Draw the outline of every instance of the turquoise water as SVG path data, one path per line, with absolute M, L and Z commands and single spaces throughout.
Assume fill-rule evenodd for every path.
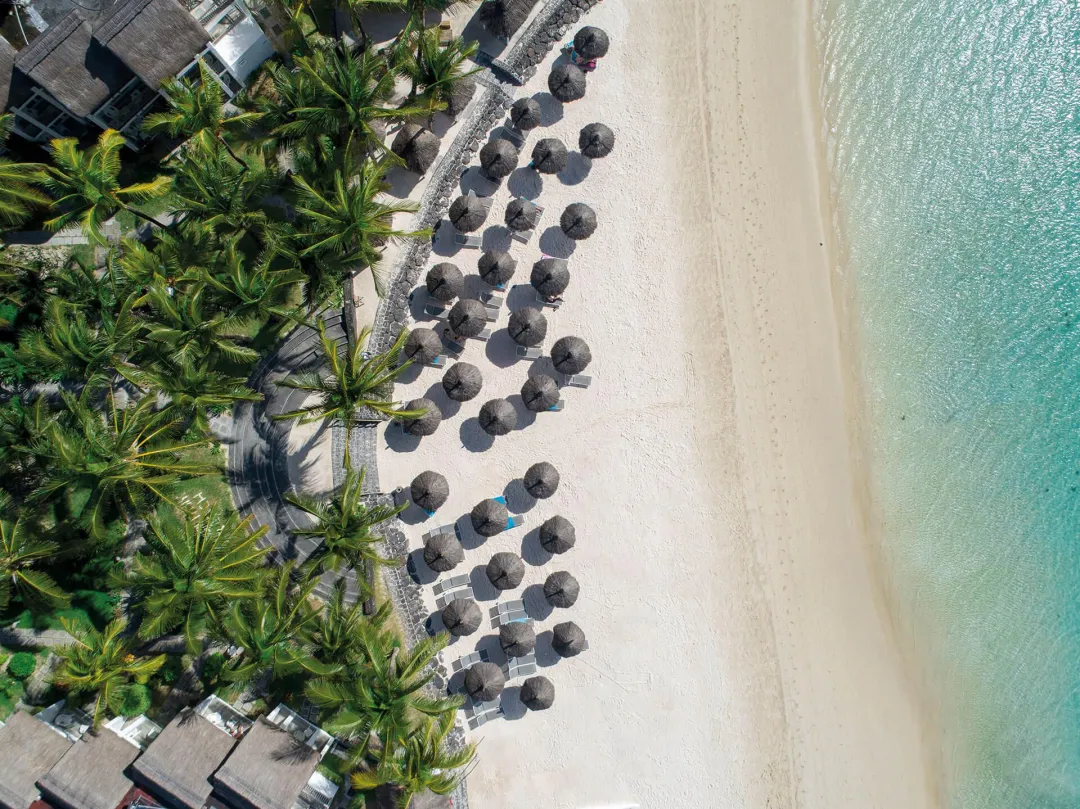
M 815 18 L 834 194 L 845 255 L 842 269 L 855 326 L 851 335 L 865 383 L 866 424 L 875 505 L 883 521 L 882 543 L 899 631 L 927 660 L 926 690 L 944 710 L 941 747 L 946 763 L 942 788 L 949 809 L 1076 809 L 1080 801 L 1080 3 L 1069 0 L 817 0 Z

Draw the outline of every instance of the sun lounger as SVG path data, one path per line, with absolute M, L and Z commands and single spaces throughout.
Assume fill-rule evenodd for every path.
M 436 598 L 437 605 L 441 610 L 454 601 L 467 598 L 474 599 L 474 592 L 471 586 L 466 586 L 458 589 L 446 592 Z
M 576 375 L 569 375 L 563 377 L 563 385 L 581 388 L 588 388 L 592 381 L 592 376 Z
M 514 231 L 511 235 L 513 240 L 526 244 L 530 242 L 535 232 L 535 229 L 524 231 Z
M 481 300 L 486 304 L 490 304 L 491 306 L 501 308 L 505 302 L 505 297 L 494 293 L 485 292 L 481 294 Z
M 518 346 L 516 352 L 518 357 L 529 359 L 538 359 L 544 355 L 541 347 L 532 347 Z
M 425 542 L 428 540 L 440 535 L 447 534 L 453 534 L 457 524 L 449 524 L 430 530 L 421 537 Z
M 433 593 L 438 596 L 450 590 L 469 584 L 470 578 L 468 574 L 460 574 L 460 575 L 442 580 L 436 583 L 433 588 Z
M 482 237 L 475 235 L 457 234 L 455 237 L 455 244 L 468 248 L 479 249 L 482 245 Z
M 446 355 L 439 355 L 432 360 L 430 364 L 432 367 L 441 368 L 446 367 L 448 358 Z
M 442 334 L 442 341 L 445 346 L 455 358 L 460 356 L 465 351 L 465 346 L 452 338 L 446 334 Z
M 529 620 L 523 600 L 518 599 L 514 601 L 504 602 L 489 610 L 489 615 L 492 621 L 492 626 L 495 627 L 508 623 L 521 622 Z
M 556 404 L 549 408 L 548 407 L 548 412 L 558 412 L 563 410 L 565 406 L 565 400 L 559 400 Z
M 489 655 L 487 650 L 482 649 L 461 657 L 452 664 L 452 669 L 456 672 L 469 668 L 479 662 L 489 662 Z
M 548 308 L 557 309 L 561 307 L 562 301 L 558 301 L 552 302 L 538 292 L 536 292 L 536 301 L 541 305 Z
M 435 317 L 440 317 L 446 314 L 446 307 L 432 303 L 424 304 L 423 310 L 425 314 Z
M 524 515 L 518 514 L 509 515 L 507 530 L 519 527 L 524 524 L 525 520 Z
M 519 677 L 526 677 L 536 673 L 537 669 L 537 665 L 534 651 L 521 658 L 509 658 L 504 670 L 507 680 Z
M 491 720 L 503 715 L 503 711 L 499 700 L 495 700 L 490 702 L 477 705 L 471 705 L 465 709 L 465 713 L 468 725 L 470 729 L 476 729 Z
M 487 341 L 491 337 L 492 333 L 492 329 L 484 329 L 481 333 L 477 335 L 475 339 L 483 341 Z
M 485 306 L 485 310 L 487 319 L 489 322 L 493 322 L 497 320 L 500 312 L 500 308 L 490 307 Z

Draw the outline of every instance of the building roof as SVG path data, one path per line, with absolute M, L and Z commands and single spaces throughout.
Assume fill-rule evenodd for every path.
M 4 37 L 0 36 L 0 112 L 6 108 L 9 96 L 16 52 L 14 48 Z
M 137 75 L 152 88 L 157 89 L 165 79 L 173 77 L 193 60 L 209 41 L 208 34 L 189 12 L 175 0 L 127 0 L 118 5 L 113 13 L 98 26 L 94 33 L 94 38 L 118 56 Z
M 132 782 L 122 773 L 139 754 L 140 750 L 110 731 L 104 730 L 96 736 L 87 735 L 73 745 L 50 771 L 37 782 L 49 803 L 68 809 L 116 809 L 132 786 Z
M 260 718 L 213 777 L 214 786 L 224 791 L 226 796 L 241 799 L 240 805 L 260 809 L 290 809 L 316 769 L 320 759 L 320 754 L 282 730 Z
M 177 715 L 132 766 L 133 777 L 153 791 L 158 792 L 175 803 L 195 809 L 202 807 L 211 791 L 210 778 L 236 744 L 235 739 L 189 708 Z
M 16 712 L 0 730 L 0 761 L 4 762 L 0 770 L 0 805 L 8 809 L 27 809 L 40 796 L 35 782 L 45 775 L 68 750 L 72 746 L 71 742 L 42 722 L 23 712 Z

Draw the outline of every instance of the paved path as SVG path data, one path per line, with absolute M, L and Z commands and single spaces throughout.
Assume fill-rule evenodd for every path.
M 70 634 L 62 630 L 38 630 L 11 628 L 5 627 L 0 630 L 0 644 L 10 647 L 25 648 L 37 648 L 63 646 L 73 643 L 74 639 Z

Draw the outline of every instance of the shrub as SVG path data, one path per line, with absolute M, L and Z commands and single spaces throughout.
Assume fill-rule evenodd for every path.
M 209 684 L 215 682 L 221 674 L 226 661 L 225 655 L 217 652 L 206 657 L 203 662 L 200 677 L 204 684 Z
M 151 696 L 149 690 L 145 685 L 135 683 L 124 687 L 121 698 L 118 712 L 125 718 L 133 718 L 145 713 L 151 706 Z
M 179 678 L 185 667 L 182 657 L 175 655 L 170 655 L 162 667 L 159 671 L 159 675 L 161 682 L 167 685 L 173 685 Z
M 13 655 L 8 663 L 8 673 L 13 677 L 21 680 L 29 677 L 34 671 L 36 667 L 36 660 L 33 654 L 28 652 L 18 652 Z

